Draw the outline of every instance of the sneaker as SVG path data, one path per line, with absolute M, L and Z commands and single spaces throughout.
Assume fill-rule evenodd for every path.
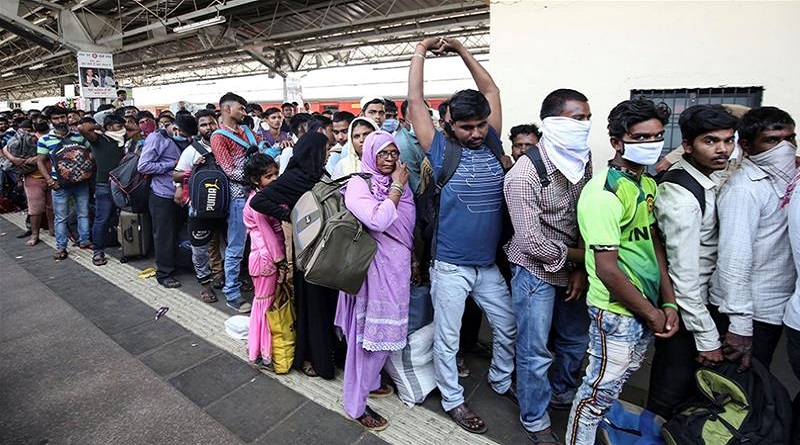
M 249 313 L 251 310 L 251 304 L 247 302 L 244 298 L 240 297 L 231 301 L 227 301 L 227 306 L 232 309 L 240 313 Z
M 260 357 L 251 363 L 251 367 L 257 370 L 266 370 L 274 373 L 274 368 L 272 360 L 265 360 Z

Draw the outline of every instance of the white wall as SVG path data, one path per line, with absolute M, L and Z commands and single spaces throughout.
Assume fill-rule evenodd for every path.
M 594 117 L 590 140 L 594 152 L 595 166 L 602 165 L 612 154 L 606 131 L 608 113 L 613 106 L 630 97 L 630 90 L 736 86 L 764 86 L 763 105 L 779 106 L 800 121 L 800 62 L 797 55 L 800 42 L 800 2 L 587 2 L 498 0 L 491 3 L 491 51 L 492 73 L 502 92 L 505 134 L 515 124 L 537 121 L 541 102 L 548 93 L 557 88 L 573 88 L 587 95 Z

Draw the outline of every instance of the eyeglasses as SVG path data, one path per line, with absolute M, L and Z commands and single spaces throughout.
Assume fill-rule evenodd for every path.
M 395 159 L 399 158 L 399 151 L 393 150 L 391 151 L 382 151 L 378 152 L 376 156 L 380 159 L 385 160 L 391 157 Z

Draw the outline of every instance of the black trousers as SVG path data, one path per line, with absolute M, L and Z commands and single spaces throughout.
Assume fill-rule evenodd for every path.
M 680 331 L 668 339 L 655 338 L 655 353 L 651 370 L 647 409 L 667 419 L 671 418 L 675 410 L 696 392 L 695 372 L 701 365 L 695 361 L 698 352 L 695 345 L 693 334 L 682 323 Z M 753 357 L 769 368 L 782 331 L 782 325 L 772 325 L 754 320 L 753 325 Z M 707 307 L 721 337 L 727 332 L 729 325 L 728 317 L 720 313 L 717 307 L 709 305 Z
M 176 259 L 178 244 L 178 233 L 186 218 L 186 210 L 175 204 L 173 200 L 157 196 L 151 192 L 148 205 L 152 220 L 153 237 L 156 266 L 156 279 L 161 284 L 165 279 L 173 276 L 176 269 Z

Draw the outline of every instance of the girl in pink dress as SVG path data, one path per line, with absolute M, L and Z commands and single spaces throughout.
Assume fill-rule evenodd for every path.
M 285 257 L 284 236 L 280 221 L 274 218 L 257 212 L 250 207 L 250 201 L 255 194 L 276 179 L 278 175 L 278 165 L 271 157 L 261 154 L 254 154 L 248 160 L 244 168 L 246 177 L 254 186 L 243 209 L 243 220 L 251 240 L 251 247 L 248 262 L 249 271 L 254 285 L 254 299 L 250 316 L 248 339 L 248 354 L 252 366 L 258 369 L 273 370 L 271 354 L 271 335 L 266 314 L 273 300 L 277 285 L 286 278 L 287 262 Z

